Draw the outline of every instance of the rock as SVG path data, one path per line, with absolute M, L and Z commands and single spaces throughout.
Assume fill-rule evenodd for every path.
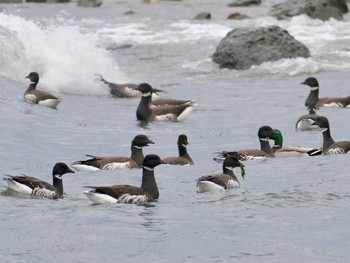
M 341 21 L 343 21 L 344 20 L 342 12 L 337 8 L 333 7 L 319 7 L 321 8 L 317 8 L 314 12 L 312 12 L 309 16 L 314 19 L 319 19 L 323 21 L 326 21 L 330 19 L 331 18 Z
M 281 18 L 289 17 L 304 14 L 311 15 L 317 8 L 326 7 L 335 7 L 339 9 L 342 13 L 346 13 L 349 11 L 345 0 L 287 0 L 287 1 L 274 5 L 271 12 L 271 15 Z
M 211 14 L 207 12 L 202 12 L 198 14 L 193 18 L 196 20 L 207 20 L 211 19 Z
M 307 47 L 295 39 L 286 31 L 277 26 L 269 26 L 271 27 L 251 28 L 238 28 L 231 31 L 225 37 L 219 44 L 212 58 L 214 62 L 218 63 L 220 67 L 241 70 L 248 69 L 253 65 L 258 65 L 264 62 L 271 61 L 276 61 L 285 58 L 309 57 L 310 53 Z
M 103 1 L 101 0 L 79 0 L 77 6 L 84 7 L 98 7 L 102 5 Z
M 261 4 L 261 0 L 236 0 L 233 2 L 228 4 L 227 6 L 232 7 L 240 7 L 244 6 L 257 5 Z
M 236 20 L 241 20 L 250 18 L 246 15 L 236 12 L 237 13 L 232 13 L 228 15 L 227 19 Z

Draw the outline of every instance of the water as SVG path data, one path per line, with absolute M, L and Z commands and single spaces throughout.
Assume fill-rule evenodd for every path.
M 214 151 L 253 148 L 258 148 L 257 129 L 264 124 L 282 130 L 285 145 L 321 146 L 322 138 L 319 132 L 296 132 L 293 128 L 298 117 L 307 112 L 303 105 L 309 89 L 299 84 L 311 74 L 319 78 L 322 96 L 348 96 L 348 78 L 350 63 L 348 14 L 345 22 L 319 22 L 300 16 L 287 21 L 278 21 L 266 15 L 270 1 L 257 8 L 237 10 L 249 13 L 254 19 L 243 21 L 226 21 L 225 17 L 233 10 L 220 3 L 209 1 L 162 2 L 157 5 L 146 5 L 136 1 L 105 1 L 101 9 L 79 8 L 74 4 L 37 4 L 3 5 L 5 12 L 0 14 L 0 99 L 1 159 L 0 174 L 28 174 L 50 181 L 53 164 L 59 161 L 69 163 L 84 159 L 86 154 L 105 155 L 129 155 L 131 139 L 141 132 L 156 143 L 144 149 L 144 154 L 155 153 L 165 157 L 177 155 L 176 141 L 180 133 L 187 134 L 190 145 L 188 150 L 196 165 L 188 167 L 162 165 L 156 168 L 156 177 L 160 192 L 160 200 L 151 206 L 121 205 L 92 205 L 82 192 L 84 185 L 140 184 L 141 170 L 127 170 L 68 174 L 64 176 L 65 199 L 59 200 L 34 199 L 6 192 L 6 183 L 1 181 L 0 262 L 116 262 L 226 262 L 230 261 L 255 262 L 349 262 L 349 177 L 346 168 L 349 156 L 322 156 L 310 158 L 285 158 L 245 162 L 247 176 L 241 181 L 241 189 L 220 193 L 196 194 L 195 179 L 200 176 L 221 171 L 221 165 L 212 161 Z M 235 26 L 280 25 L 309 47 L 312 57 L 307 59 L 291 59 L 260 65 L 246 71 L 220 69 L 209 59 L 220 40 Z M 134 116 L 139 99 L 117 99 L 109 97 L 107 89 L 94 81 L 94 73 L 100 73 L 108 80 L 116 82 L 148 82 L 167 91 L 165 96 L 182 99 L 196 99 L 199 105 L 183 123 L 152 123 L 146 127 L 141 127 Z M 23 77 L 35 70 L 41 74 L 40 87 L 56 94 L 63 100 L 56 110 L 24 103 L 22 97 L 29 81 Z M 337 140 L 349 140 L 348 125 L 348 109 L 322 108 L 317 113 L 329 117 L 333 137 Z M 211 11 L 213 18 L 209 21 L 192 21 L 197 12 Z M 124 15 L 129 10 L 135 11 L 134 15 Z

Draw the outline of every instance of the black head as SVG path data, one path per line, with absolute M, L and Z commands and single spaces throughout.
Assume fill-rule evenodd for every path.
M 135 137 L 132 142 L 133 147 L 134 146 L 143 147 L 150 145 L 148 144 L 153 144 L 155 143 L 146 136 L 147 135 L 140 134 L 136 136 Z
M 60 163 L 56 163 L 53 169 L 53 176 L 63 177 L 62 176 L 63 174 L 70 173 L 76 173 L 68 167 L 65 163 L 59 162 Z
M 178 140 L 177 144 L 180 145 L 185 146 L 189 145 L 187 138 L 187 136 L 183 134 L 180 134 L 178 138 Z
M 224 161 L 223 166 L 227 168 L 232 168 L 230 169 L 237 167 L 242 167 L 240 166 L 244 167 L 244 166 L 236 157 L 232 156 L 227 156 L 229 157 L 226 157 Z
M 304 82 L 303 82 L 300 84 L 307 85 L 310 87 L 319 87 L 319 84 L 316 78 L 312 77 L 307 78 Z
M 166 162 L 161 159 L 160 158 L 158 155 L 154 154 L 148 154 L 150 155 L 146 155 L 143 162 L 143 167 L 153 168 L 161 164 L 166 164 Z
M 316 118 L 312 124 L 312 125 L 316 125 L 321 128 L 329 129 L 329 123 L 328 119 L 324 116 L 320 116 Z
M 137 90 L 138 90 L 144 95 L 149 94 L 151 95 L 153 90 L 151 86 L 152 85 L 150 85 L 147 83 L 141 83 L 141 85 L 140 83 L 136 89 Z
M 258 137 L 261 139 L 268 139 L 266 138 L 273 140 L 274 138 L 275 133 L 276 135 L 276 131 L 274 130 L 269 126 L 264 126 L 260 127 L 260 128 L 258 132 Z
M 227 156 L 229 157 L 226 157 L 223 164 L 223 168 L 231 170 L 236 167 L 240 167 L 241 169 L 241 174 L 243 179 L 244 179 L 245 173 L 244 167 L 245 167 L 236 157 L 232 156 Z
M 28 78 L 32 81 L 30 82 L 33 82 L 38 83 L 39 81 L 39 74 L 36 72 L 32 72 L 27 76 L 25 77 Z

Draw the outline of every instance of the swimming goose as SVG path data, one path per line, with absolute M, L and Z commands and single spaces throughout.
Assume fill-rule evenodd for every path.
M 159 197 L 159 193 L 158 189 L 154 175 L 154 168 L 160 164 L 166 163 L 162 160 L 161 160 L 159 156 L 154 154 L 146 155 L 143 163 L 142 180 L 141 187 L 126 185 L 99 186 L 85 186 L 85 188 L 93 188 L 89 191 L 84 191 L 84 193 L 94 204 L 109 203 L 122 203 L 139 204 L 143 204 L 156 201 Z
M 131 143 L 131 156 L 129 157 L 120 156 L 108 157 L 99 157 L 90 155 L 86 155 L 93 158 L 87 160 L 74 162 L 72 165 L 73 168 L 78 171 L 89 171 L 108 170 L 112 170 L 126 168 L 141 168 L 144 158 L 142 148 L 147 146 L 150 144 L 154 144 L 154 142 L 149 139 L 146 135 L 140 134 L 135 136 Z
M 187 136 L 183 134 L 180 134 L 178 138 L 178 143 L 177 141 L 178 146 L 179 156 L 173 157 L 169 157 L 162 159 L 166 162 L 171 165 L 194 165 L 194 163 L 187 151 L 187 147 L 189 144 L 187 138 Z
M 323 147 L 322 147 L 324 156 L 325 155 L 336 154 L 341 154 L 348 153 L 350 150 L 350 141 L 343 141 L 335 142 L 332 137 L 331 135 L 329 122 L 327 118 L 323 116 L 320 116 L 315 120 L 314 125 L 315 125 L 319 126 L 322 130 L 323 138 Z
M 102 75 L 96 74 L 104 84 L 108 85 L 110 89 L 110 94 L 116 97 L 123 98 L 128 98 L 141 97 L 142 93 L 138 90 L 135 89 L 138 87 L 138 84 L 130 83 L 120 84 L 109 82 L 104 79 Z M 158 93 L 159 92 L 163 92 L 163 90 L 154 88 L 152 86 L 152 97 L 151 106 L 170 105 L 176 105 L 187 104 L 192 102 L 194 101 L 188 100 L 182 100 L 167 98 L 159 98 L 153 99 L 154 95 Z
M 318 149 L 300 146 L 284 146 L 283 148 L 283 137 L 281 131 L 277 129 L 275 129 L 276 134 L 274 135 L 274 139 L 275 143 L 272 149 L 275 155 L 275 157 L 295 157 L 310 156 L 321 155 L 322 153 L 322 149 Z
M 277 133 L 269 126 L 263 126 L 259 128 L 258 135 L 259 140 L 260 144 L 260 150 L 258 149 L 252 149 L 236 151 L 224 151 L 220 152 L 218 156 L 214 158 L 215 161 L 222 162 L 225 158 L 229 156 L 233 156 L 237 158 L 242 161 L 264 158 L 269 157 L 275 157 L 274 153 L 269 143 L 269 140 L 274 140 L 274 135 Z
M 310 87 L 310 93 L 307 98 L 305 102 L 305 106 L 313 108 L 313 105 L 316 105 L 316 109 L 323 106 L 328 107 L 332 106 L 339 107 L 350 107 L 350 96 L 346 97 L 329 97 L 319 98 L 319 84 L 316 78 L 312 77 L 310 77 L 300 84 L 306 85 Z
M 66 164 L 60 162 L 55 164 L 52 171 L 53 183 L 52 185 L 42 180 L 37 178 L 24 175 L 16 176 L 8 175 L 4 178 L 7 182 L 9 188 L 17 192 L 28 194 L 32 196 L 49 198 L 50 199 L 57 199 L 63 197 L 63 189 L 62 176 L 67 173 L 74 173 L 74 171 L 69 168 Z
M 123 98 L 130 98 L 141 97 L 142 93 L 136 89 L 138 86 L 138 84 L 132 83 L 127 83 L 119 84 L 111 82 L 105 80 L 103 76 L 99 74 L 95 74 L 95 76 L 99 78 L 99 80 L 108 86 L 110 90 L 110 94 L 116 97 Z M 159 89 L 152 88 L 152 93 L 163 92 L 161 91 L 163 90 Z
M 307 110 L 309 110 L 309 114 L 305 114 L 299 117 L 295 125 L 295 129 L 298 131 L 309 131 L 316 130 L 320 129 L 317 127 L 319 126 L 313 125 L 314 120 L 320 115 L 317 115 L 315 111 L 315 107 L 312 107 Z
M 141 83 L 136 89 L 142 92 L 142 97 L 137 109 L 136 114 L 138 120 L 143 121 L 180 121 L 184 120 L 193 109 L 194 101 L 189 101 L 183 104 L 175 105 L 161 105 L 156 107 L 152 106 L 152 88 L 149 84 L 145 83 Z
M 233 168 L 237 167 L 241 167 L 241 175 L 244 180 L 245 173 L 244 165 L 235 157 L 230 156 L 226 157 L 223 163 L 223 173 L 219 174 L 203 176 L 197 179 L 197 193 L 212 191 L 218 191 L 237 188 L 240 188 L 240 184 L 238 180 L 233 171 Z
M 60 102 L 61 100 L 52 94 L 46 91 L 41 90 L 37 90 L 36 87 L 39 81 L 39 74 L 36 72 L 32 72 L 25 78 L 29 78 L 31 82 L 29 86 L 24 94 L 24 100 L 29 103 L 33 104 L 37 104 L 44 105 L 51 108 L 56 108 Z

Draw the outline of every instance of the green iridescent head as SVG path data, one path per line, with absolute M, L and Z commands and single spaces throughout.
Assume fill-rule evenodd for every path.
M 283 137 L 281 131 L 277 129 L 274 129 L 275 132 L 273 136 L 272 137 L 274 141 L 274 146 L 278 146 L 282 147 L 283 143 Z

